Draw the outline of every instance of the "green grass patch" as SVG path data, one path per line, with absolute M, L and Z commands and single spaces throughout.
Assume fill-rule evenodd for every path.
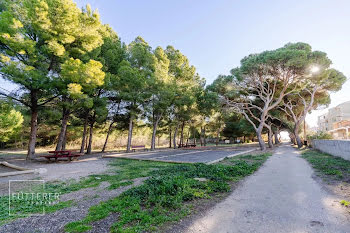
M 9 201 L 8 196 L 5 196 L 0 198 L 0 225 L 2 225 L 8 222 L 19 218 L 28 216 L 34 214 L 38 214 L 49 213 L 69 207 L 73 204 L 73 201 L 58 202 L 58 203 L 50 205 L 46 205 L 43 212 L 43 206 L 41 205 L 37 205 L 33 204 L 33 205 L 28 204 L 28 201 L 22 200 L 24 201 L 19 201 L 11 202 L 11 213 L 16 213 L 14 214 L 9 215 Z
M 236 158 L 232 158 L 225 161 L 226 164 L 215 164 L 211 165 L 199 164 L 175 164 L 156 162 L 115 159 L 112 165 L 121 168 L 126 173 L 120 175 L 125 179 L 128 177 L 135 177 L 146 176 L 150 178 L 145 181 L 143 185 L 130 189 L 118 197 L 99 204 L 90 208 L 87 216 L 80 221 L 68 223 L 65 227 L 65 232 L 83 232 L 91 229 L 90 223 L 106 218 L 112 213 L 118 213 L 118 221 L 113 224 L 111 228 L 111 232 L 148 232 L 157 230 L 162 225 L 166 222 L 177 221 L 191 212 L 191 201 L 198 199 L 209 198 L 215 193 L 226 192 L 230 190 L 230 181 L 238 180 L 255 172 L 271 154 L 267 153 L 262 155 L 250 156 L 240 156 Z M 207 181 L 198 181 L 193 178 L 206 178 Z
M 349 207 L 350 206 L 350 202 L 348 201 L 342 200 L 341 199 L 340 204 L 346 207 Z
M 45 189 L 41 192 L 50 193 L 58 193 L 61 195 L 77 191 L 86 188 L 91 188 L 99 186 L 103 182 L 107 182 L 110 184 L 108 188 L 109 190 L 116 189 L 122 186 L 130 185 L 134 182 L 130 181 L 136 178 L 149 176 L 152 172 L 168 166 L 172 166 L 173 165 L 168 163 L 150 162 L 132 160 L 120 159 L 117 162 L 113 161 L 109 164 L 113 173 L 107 174 L 91 175 L 87 177 L 83 178 L 78 181 L 74 180 L 51 182 L 45 183 Z M 26 216 L 25 214 L 34 214 L 42 212 L 42 205 L 34 205 L 28 206 L 23 204 L 23 200 L 16 203 L 12 203 L 13 209 L 12 213 L 19 213 L 18 215 L 12 216 L 9 215 L 9 196 L 0 197 L 0 225 L 1 225 L 12 220 Z M 53 205 L 48 205 L 44 208 L 46 212 L 53 212 L 63 208 L 69 207 L 72 203 L 71 201 L 67 202 L 59 202 Z M 42 186 L 38 186 L 40 189 Z
M 42 214 L 49 213 L 68 207 L 72 205 L 73 201 L 59 202 L 59 196 L 52 192 L 47 191 L 42 184 L 36 184 L 33 182 L 18 181 L 18 182 L 11 185 L 11 196 L 4 196 L 0 197 L 0 225 L 10 221 L 18 218 L 25 217 L 35 214 Z
M 343 159 L 344 158 L 334 156 L 324 153 L 313 150 L 307 150 L 302 153 L 302 157 L 306 159 L 312 166 L 315 169 L 323 175 L 329 178 L 344 181 L 349 183 L 350 173 L 350 161 Z

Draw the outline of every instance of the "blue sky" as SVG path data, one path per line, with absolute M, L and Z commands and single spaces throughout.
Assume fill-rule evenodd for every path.
M 78 5 L 82 6 L 90 3 L 93 8 L 98 8 L 103 22 L 110 24 L 122 39 L 128 43 L 140 34 L 152 47 L 172 45 L 183 52 L 196 67 L 200 75 L 207 79 L 207 83 L 211 83 L 219 74 L 226 74 L 234 67 L 238 66 L 241 59 L 246 55 L 280 47 L 289 42 L 305 42 L 310 44 L 314 49 L 326 52 L 333 62 L 333 66 L 343 72 L 346 76 L 350 78 L 350 0 L 225 0 L 127 0 L 77 0 Z M 350 81 L 348 81 L 340 92 L 333 94 L 331 107 L 350 99 Z M 316 126 L 318 115 L 327 110 L 313 112 L 307 119 L 308 124 Z
M 199 74 L 207 79 L 207 83 L 211 83 L 219 74 L 227 74 L 230 69 L 239 65 L 239 61 L 246 55 L 280 47 L 289 42 L 307 42 L 315 49 L 327 52 L 333 62 L 333 66 L 343 72 L 346 76 L 350 77 L 349 57 L 350 53 L 350 1 L 342 0 L 260 0 L 173 0 L 75 0 L 80 7 L 90 3 L 93 9 L 98 8 L 103 23 L 110 24 L 124 42 L 128 43 L 140 34 L 152 47 L 172 45 L 188 57 L 191 63 L 196 67 Z M 341 91 L 332 95 L 332 107 L 350 99 L 350 81 L 348 81 Z M 323 111 L 316 111 L 307 118 L 310 125 L 316 125 L 316 117 Z

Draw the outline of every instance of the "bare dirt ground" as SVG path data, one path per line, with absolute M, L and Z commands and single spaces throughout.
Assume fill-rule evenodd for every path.
M 312 177 L 326 190 L 331 193 L 339 197 L 340 199 L 350 201 L 350 177 L 348 181 L 347 179 L 346 182 L 340 181 L 335 179 L 331 179 L 328 177 L 319 172 L 315 172 Z M 350 214 L 350 207 L 348 207 L 349 216 Z M 350 175 L 349 173 L 348 176 Z
M 53 181 L 57 180 L 62 181 L 72 179 L 78 179 L 82 177 L 92 174 L 105 173 L 108 169 L 108 164 L 111 159 L 104 158 L 99 154 L 85 155 L 79 158 L 78 160 L 70 162 L 64 160 L 56 162 L 49 162 L 42 158 L 35 160 L 26 161 L 24 155 L 20 155 L 16 154 L 12 155 L 0 155 L 0 161 L 5 161 L 12 164 L 23 167 L 31 169 L 37 169 L 42 168 L 46 169 L 46 172 L 39 174 L 28 174 L 4 177 L 0 177 L 0 195 L 8 194 L 8 180 L 31 180 L 38 179 L 46 181 Z M 10 171 L 7 167 L 0 166 L 0 172 Z M 11 171 L 15 171 L 12 168 Z
M 24 151 L 0 151 L 0 162 L 5 161 L 12 164 L 30 169 L 36 169 L 43 168 L 47 171 L 40 174 L 36 173 L 4 177 L 0 177 L 0 195 L 4 195 L 8 194 L 8 180 L 31 180 L 38 179 L 46 181 L 63 181 L 71 179 L 78 179 L 93 174 L 105 173 L 108 172 L 108 164 L 111 158 L 106 158 L 102 156 L 109 155 L 124 156 L 126 155 L 131 156 L 142 157 L 146 154 L 150 154 L 146 156 L 162 156 L 165 162 L 169 156 L 170 153 L 172 159 L 174 153 L 179 161 L 186 160 L 193 160 L 196 162 L 203 160 L 204 161 L 224 157 L 232 153 L 231 151 L 240 151 L 241 149 L 246 150 L 256 147 L 256 144 L 252 143 L 253 144 L 245 144 L 223 145 L 218 147 L 214 146 L 202 147 L 198 147 L 194 150 L 190 148 L 186 150 L 180 149 L 175 150 L 167 148 L 159 149 L 155 151 L 149 152 L 138 151 L 134 153 L 120 153 L 112 151 L 105 153 L 94 153 L 90 155 L 82 155 L 78 160 L 70 162 L 66 160 L 60 160 L 57 162 L 49 162 L 44 158 L 40 158 L 39 155 L 46 154 L 41 150 L 36 159 L 27 161 L 25 157 Z M 5 172 L 16 171 L 0 165 L 0 173 Z M 198 152 L 200 156 L 194 156 Z M 182 154 L 182 158 L 178 156 Z M 210 150 L 208 153 L 205 151 Z

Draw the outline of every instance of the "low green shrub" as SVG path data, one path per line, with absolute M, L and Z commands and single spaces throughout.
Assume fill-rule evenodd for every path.
M 349 201 L 341 200 L 340 203 L 341 204 L 346 207 L 349 207 L 350 206 L 350 202 Z

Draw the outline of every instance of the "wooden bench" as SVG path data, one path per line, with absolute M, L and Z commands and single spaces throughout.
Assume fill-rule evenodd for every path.
M 145 148 L 145 145 L 140 145 L 136 146 L 131 146 L 133 152 L 134 152 L 138 149 L 143 149 L 144 151 L 148 149 Z
M 51 154 L 47 155 L 43 155 L 39 157 L 43 157 L 51 161 L 51 158 L 54 158 L 56 162 L 58 159 L 59 158 L 68 158 L 69 162 L 70 160 L 71 162 L 72 158 L 76 158 L 82 155 L 83 154 L 78 153 L 74 153 L 76 152 L 69 150 L 66 150 L 62 151 L 47 151 Z

